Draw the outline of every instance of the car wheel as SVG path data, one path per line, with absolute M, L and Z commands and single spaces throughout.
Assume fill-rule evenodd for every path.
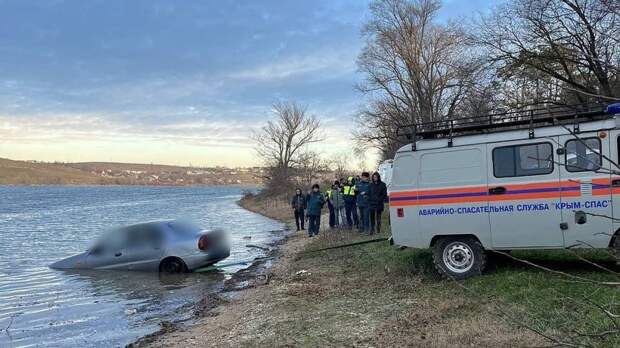
M 486 253 L 479 241 L 471 237 L 445 237 L 438 240 L 433 247 L 433 260 L 436 270 L 444 277 L 458 280 L 480 275 L 486 266 Z
M 185 273 L 187 269 L 186 266 L 183 261 L 177 258 L 170 258 L 163 260 L 160 266 L 160 272 L 171 274 Z

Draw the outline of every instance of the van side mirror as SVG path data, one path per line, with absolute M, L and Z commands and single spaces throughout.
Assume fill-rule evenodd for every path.
M 556 150 L 556 154 L 559 155 L 563 155 L 567 152 L 566 151 L 565 149 L 560 147 L 561 148 L 557 148 Z
M 581 225 L 586 223 L 587 221 L 587 214 L 583 211 L 576 211 L 575 214 L 575 224 Z

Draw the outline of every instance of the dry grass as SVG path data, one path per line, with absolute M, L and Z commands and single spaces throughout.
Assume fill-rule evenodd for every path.
M 375 244 L 313 253 L 308 251 L 368 238 L 349 231 L 328 231 L 324 227 L 319 237 L 309 238 L 302 233 L 295 233 L 282 248 L 279 259 L 270 270 L 270 284 L 241 292 L 238 298 L 216 309 L 218 316 L 204 319 L 200 325 L 162 337 L 154 346 L 178 346 L 267 347 L 299 346 L 318 347 L 333 346 L 337 347 L 424 346 L 437 347 L 460 346 L 484 346 L 489 347 L 542 345 L 542 340 L 530 332 L 501 320 L 491 306 L 483 305 L 467 296 L 456 296 L 453 291 L 443 291 L 442 288 L 456 288 L 449 283 L 427 278 L 414 268 L 405 272 L 400 269 L 391 269 L 384 258 L 373 250 L 386 247 Z
M 239 205 L 246 209 L 280 221 L 288 221 L 293 217 L 293 213 L 288 196 L 284 195 L 273 197 L 266 197 L 248 194 L 247 194 L 239 201 Z
M 484 275 L 458 283 L 440 279 L 433 270 L 429 251 L 397 250 L 383 242 L 315 252 L 319 249 L 374 238 L 343 230 L 329 231 L 324 226 L 319 237 L 309 238 L 303 233 L 295 233 L 282 247 L 277 261 L 270 271 L 269 284 L 242 292 L 231 302 L 216 309 L 217 315 L 184 332 L 173 333 L 156 342 L 157 346 L 182 346 L 263 347 L 267 346 L 342 347 L 424 346 L 433 347 L 511 347 L 554 346 L 552 342 L 515 323 L 520 322 L 562 341 L 568 339 L 567 332 L 600 332 L 610 325 L 608 317 L 588 306 L 577 306 L 566 299 L 586 297 L 595 302 L 611 304 L 610 310 L 615 313 L 620 309 L 617 299 L 618 289 L 593 288 L 591 284 L 577 284 L 506 259 L 495 259 L 492 266 Z M 538 252 L 514 252 L 520 257 L 587 277 L 606 279 L 610 276 L 582 263 L 569 253 L 542 251 Z M 290 218 L 287 202 L 260 202 L 246 200 L 240 204 L 253 210 L 273 217 Z M 616 336 L 605 339 L 584 337 L 579 344 L 586 346 L 616 347 L 618 340 Z M 587 257 L 605 264 L 606 259 L 596 252 Z

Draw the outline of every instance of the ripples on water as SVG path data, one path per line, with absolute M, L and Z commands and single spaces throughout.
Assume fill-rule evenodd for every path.
M 102 232 L 111 227 L 153 220 L 183 218 L 190 219 L 209 229 L 221 228 L 230 233 L 232 245 L 231 254 L 226 263 L 263 256 L 263 252 L 255 248 L 245 248 L 246 243 L 264 245 L 282 236 L 282 224 L 247 211 L 237 206 L 235 202 L 241 197 L 242 188 L 168 187 L 20 187 L 0 186 L 0 331 L 11 324 L 9 330 L 0 332 L 0 347 L 47 346 L 122 346 L 138 337 L 157 330 L 159 321 L 183 318 L 192 314 L 182 310 L 209 292 L 221 290 L 223 280 L 243 266 L 228 268 L 226 272 L 184 275 L 179 277 L 161 277 L 157 274 L 130 272 L 96 271 L 67 272 L 48 269 L 48 265 L 57 260 L 86 250 Z M 244 236 L 251 236 L 251 242 L 244 240 Z

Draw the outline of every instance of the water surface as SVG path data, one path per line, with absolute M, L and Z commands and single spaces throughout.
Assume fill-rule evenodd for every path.
M 44 346 L 48 347 L 123 346 L 141 336 L 158 330 L 160 321 L 182 319 L 191 316 L 190 306 L 206 294 L 220 290 L 225 279 L 244 266 L 231 267 L 222 272 L 171 277 L 135 272 L 95 271 L 61 271 L 49 269 L 48 265 L 57 260 L 86 250 L 102 232 L 111 227 L 161 219 L 188 218 L 209 229 L 221 228 L 230 233 L 232 244 L 231 256 L 223 264 L 263 256 L 264 251 L 254 248 L 246 248 L 247 244 L 265 245 L 283 236 L 283 224 L 242 209 L 236 203 L 245 188 L 231 187 L 76 187 L 54 186 L 28 187 L 0 186 L 0 331 L 0 347 Z

